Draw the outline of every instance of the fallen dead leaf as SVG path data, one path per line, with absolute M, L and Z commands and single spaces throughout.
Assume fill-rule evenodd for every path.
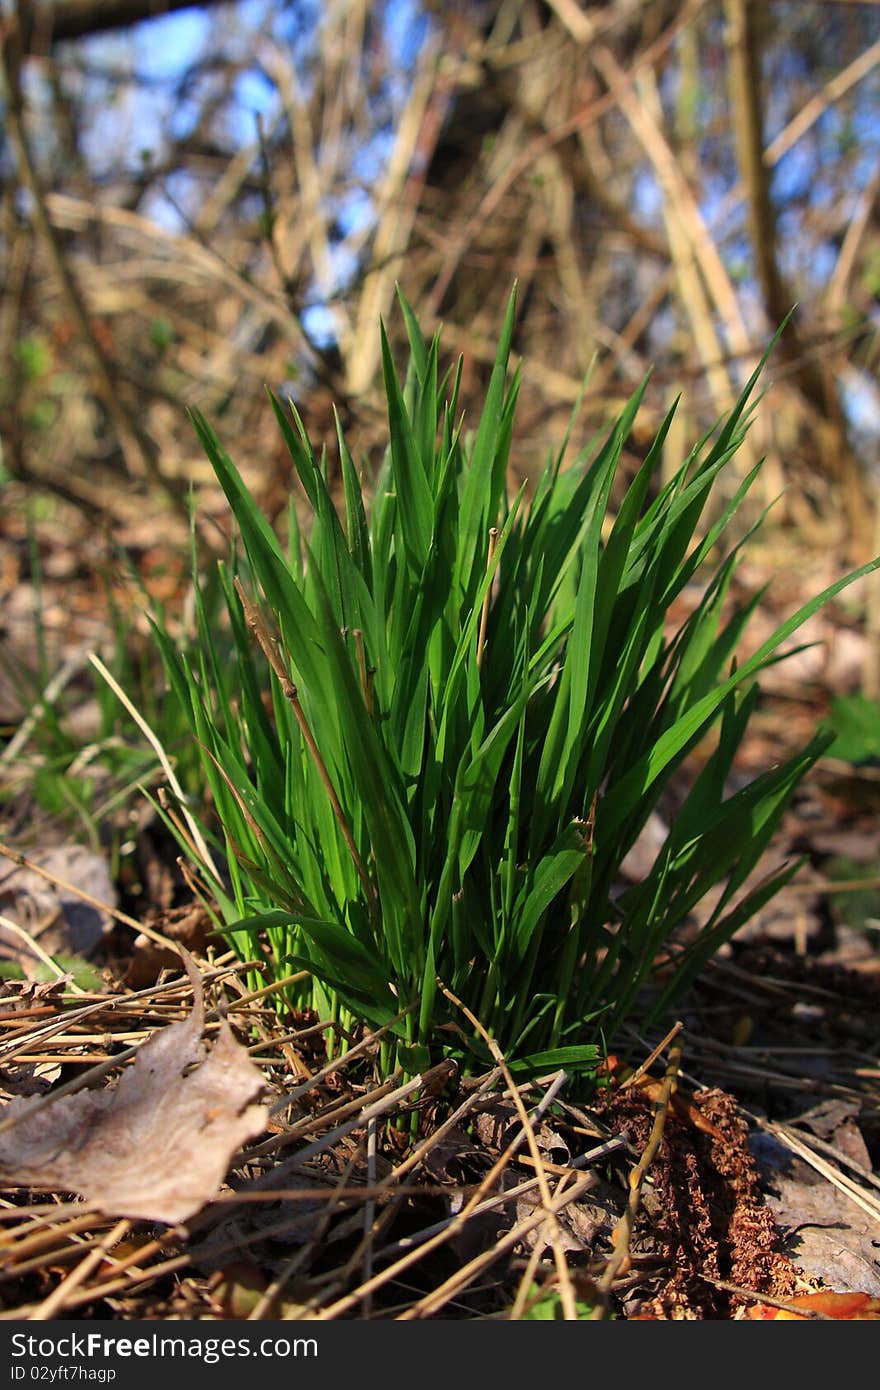
M 177 1224 L 191 1217 L 216 1193 L 238 1148 L 264 1130 L 269 1110 L 254 1100 L 266 1083 L 224 1021 L 207 1061 L 200 1039 L 205 1018 L 201 977 L 188 955 L 183 955 L 196 997 L 190 1018 L 153 1033 L 114 1087 L 94 1092 L 85 1091 L 53 1101 L 13 1100 L 2 1111 L 3 1121 L 19 1112 L 23 1118 L 0 1135 L 0 1184 L 56 1191 L 76 1191 L 104 1214 Z
M 752 1136 L 751 1145 L 760 1165 L 765 1198 L 783 1237 L 785 1253 L 813 1280 L 840 1290 L 859 1290 L 876 1299 L 880 1298 L 880 1265 L 878 1261 L 876 1222 L 829 1181 L 824 1179 L 771 1135 Z
M 746 1317 L 752 1320 L 809 1320 L 816 1315 L 839 1320 L 880 1320 L 880 1301 L 864 1293 L 843 1293 L 823 1290 L 819 1292 L 793 1296 L 787 1301 L 790 1306 L 784 1309 L 761 1304 L 755 1305 L 748 1309 Z

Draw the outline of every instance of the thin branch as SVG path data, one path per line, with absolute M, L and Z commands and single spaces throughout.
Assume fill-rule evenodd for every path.
M 593 1318 L 601 1319 L 606 1313 L 608 1296 L 615 1278 L 622 1272 L 629 1257 L 630 1242 L 641 1199 L 641 1189 L 645 1175 L 658 1153 L 662 1142 L 670 1104 L 676 1085 L 681 1062 L 681 1043 L 679 1039 L 672 1044 L 659 1098 L 656 1103 L 651 1133 L 641 1157 L 629 1175 L 629 1194 L 626 1208 L 612 1234 L 612 1250 L 601 1278 L 596 1282 L 601 1301 L 594 1311 Z

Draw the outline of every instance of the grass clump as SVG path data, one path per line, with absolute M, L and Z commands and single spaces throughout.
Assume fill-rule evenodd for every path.
M 790 618 L 749 658 L 736 665 L 736 648 L 760 595 L 728 615 L 725 602 L 742 545 L 723 555 L 721 541 L 757 474 L 753 470 L 702 535 L 698 528 L 714 483 L 743 440 L 754 376 L 733 410 L 662 485 L 656 480 L 671 411 L 610 522 L 611 486 L 645 387 L 636 392 L 609 433 L 569 467 L 550 457 L 531 497 L 507 495 L 507 464 L 519 380 L 507 370 L 516 312 L 512 296 L 476 433 L 464 435 L 458 412 L 460 370 L 441 374 L 438 338 L 428 343 L 402 299 L 411 356 L 402 385 L 383 330 L 382 348 L 390 443 L 369 507 L 341 431 L 338 440 L 344 498 L 342 517 L 331 500 L 326 456 L 317 456 L 294 409 L 272 403 L 313 518 L 303 535 L 290 504 L 291 540 L 286 554 L 206 420 L 195 425 L 237 521 L 244 553 L 220 571 L 235 649 L 233 662 L 220 660 L 214 626 L 198 603 L 198 640 L 185 652 L 157 628 L 168 677 L 200 748 L 216 816 L 217 859 L 229 867 L 210 878 L 231 938 L 244 954 L 267 942 L 278 976 L 307 971 L 288 991 L 288 1001 L 313 1004 L 324 1017 L 389 1026 L 391 1059 L 417 1070 L 440 1048 L 483 1066 L 489 1054 L 438 981 L 478 1017 L 510 1057 L 524 1067 L 591 1067 L 601 1031 L 607 1038 L 633 1008 L 660 949 L 710 887 L 724 885 L 710 918 L 694 943 L 679 953 L 653 1008 L 663 1011 L 714 951 L 792 875 L 791 865 L 741 894 L 799 780 L 827 745 L 824 735 L 728 797 L 725 785 L 757 699 L 756 678 L 800 625 L 857 574 L 842 579 Z M 681 762 L 711 730 L 716 741 L 645 881 L 618 895 L 618 868 Z M 670 608 L 697 574 L 706 577 L 700 601 L 679 627 L 669 629 Z

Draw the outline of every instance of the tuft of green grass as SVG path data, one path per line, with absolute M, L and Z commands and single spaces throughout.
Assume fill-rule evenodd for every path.
M 530 498 L 507 491 L 507 466 L 519 380 L 507 373 L 516 306 L 511 296 L 480 420 L 466 435 L 458 406 L 461 369 L 442 371 L 438 336 L 428 342 L 401 296 L 410 357 L 403 380 L 381 330 L 390 447 L 369 501 L 340 430 L 341 515 L 332 501 L 326 453 L 314 450 L 295 408 L 271 401 L 312 517 L 306 535 L 290 502 L 290 543 L 283 549 L 206 419 L 196 414 L 195 426 L 235 516 L 243 550 L 219 571 L 232 637 L 231 660 L 198 593 L 196 642 L 183 649 L 155 624 L 167 676 L 199 749 L 215 817 L 212 845 L 225 870 L 202 867 L 236 948 L 249 958 L 262 944 L 279 978 L 294 975 L 285 997 L 347 1027 L 356 1020 L 386 1029 L 388 1059 L 416 1071 L 439 1049 L 482 1067 L 489 1054 L 447 992 L 459 999 L 522 1068 L 592 1068 L 598 1047 L 638 1007 L 657 955 L 708 889 L 723 883 L 716 907 L 695 941 L 679 951 L 650 1011 L 662 1013 L 719 947 L 793 875 L 792 864 L 743 891 L 798 783 L 829 742 L 824 735 L 728 796 L 728 778 L 758 698 L 757 677 L 811 613 L 878 561 L 841 579 L 789 618 L 747 659 L 737 662 L 739 640 L 762 595 L 728 612 L 729 589 L 744 541 L 723 548 L 731 522 L 757 476 L 753 469 L 710 525 L 700 525 L 714 483 L 742 443 L 756 372 L 734 408 L 663 483 L 658 477 L 671 410 L 611 520 L 610 491 L 645 388 L 637 390 L 609 432 L 564 469 L 562 452 L 549 458 Z M 715 742 L 645 880 L 619 893 L 618 868 L 682 761 L 711 733 Z M 701 599 L 678 625 L 670 613 L 685 587 L 701 582 Z

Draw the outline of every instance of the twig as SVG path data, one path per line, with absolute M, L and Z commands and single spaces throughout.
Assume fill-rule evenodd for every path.
M 363 1215 L 364 1228 L 363 1255 L 363 1282 L 368 1282 L 373 1272 L 373 1245 L 372 1236 L 376 1213 L 376 1200 L 371 1197 L 365 1203 Z M 367 1132 L 367 1183 L 371 1186 L 375 1185 L 376 1177 L 377 1135 L 375 1118 L 369 1122 Z M 371 1301 L 369 1295 L 364 1304 L 365 1313 L 370 1313 Z
M 56 875 L 22 853 L 0 842 L 0 855 L 12 861 L 20 867 L 31 871 L 65 892 L 69 893 L 139 933 L 143 934 L 169 950 L 178 953 L 178 945 L 163 934 L 129 916 L 120 910 L 96 898 L 79 887 Z
M 759 1119 L 760 1127 L 775 1137 L 830 1182 L 864 1212 L 868 1214 L 875 1222 L 880 1222 L 880 1201 L 873 1197 L 845 1174 L 840 1172 L 831 1164 L 816 1153 L 787 1126 Z
M 621 1082 L 620 1089 L 625 1089 L 637 1083 L 650 1068 L 657 1059 L 683 1030 L 684 1024 L 678 1020 L 666 1035 L 650 1053 L 647 1057 L 633 1073 Z
M 822 91 L 812 98 L 767 147 L 764 153 L 764 161 L 770 167 L 775 166 L 786 152 L 802 137 L 830 106 L 867 75 L 880 61 L 880 41 L 876 41 L 823 87 Z
M 565 1191 L 561 1183 L 549 1201 L 549 1207 L 543 1207 L 535 1214 L 519 1223 L 492 1247 L 471 1260 L 430 1293 L 403 1313 L 400 1320 L 410 1320 L 418 1316 L 427 1316 L 437 1311 L 452 1297 L 504 1253 L 523 1241 L 527 1235 L 547 1224 L 548 1218 L 555 1222 L 565 1207 L 577 1200 L 595 1184 L 591 1174 L 574 1181 Z M 561 1287 L 560 1292 L 564 1309 L 566 1305 Z M 576 1307 L 573 1314 L 577 1320 Z
M 704 1282 L 721 1291 L 727 1292 L 755 1303 L 794 1313 L 806 1320 L 833 1320 L 830 1315 L 816 1310 L 796 1306 L 791 1302 L 747 1289 L 740 1286 L 700 1274 L 699 1276 Z
M 111 1230 L 81 1262 L 30 1315 L 30 1320 L 48 1320 L 54 1318 L 65 1306 L 68 1295 L 76 1290 L 102 1261 L 110 1249 L 127 1235 L 131 1228 L 132 1222 L 126 1218 L 118 1222 Z
M 59 979 L 66 979 L 69 973 L 46 953 L 37 940 L 20 925 L 4 914 L 0 914 L 0 926 L 17 935 L 22 939 L 30 951 Z M 82 995 L 86 992 L 71 979 L 69 981 L 71 993 Z
M 497 1043 L 469 1008 L 459 999 L 438 979 L 438 986 L 446 997 L 461 1011 L 487 1045 L 510 1088 L 536 1170 L 541 1201 L 545 1211 L 549 1211 L 551 1195 L 543 1165 L 543 1160 L 536 1140 L 532 1123 L 503 1054 Z M 563 1309 L 567 1320 L 577 1320 L 576 1302 L 557 1221 L 548 1219 L 548 1236 L 553 1249 Z
M 88 659 L 129 713 L 156 753 L 168 781 L 180 805 L 191 834 L 204 863 L 212 874 L 217 883 L 221 883 L 221 877 L 197 823 L 187 809 L 186 798 L 163 746 L 152 728 L 135 706 L 96 653 L 91 652 Z
M 274 1310 L 279 1312 L 277 1305 L 281 1294 L 292 1277 L 305 1262 L 316 1246 L 324 1237 L 331 1221 L 340 1203 L 348 1193 L 344 1186 L 351 1173 L 354 1162 L 353 1155 L 341 1176 L 339 1189 L 329 1194 L 326 1206 L 319 1219 L 317 1227 L 312 1238 L 286 1262 L 279 1273 L 270 1283 L 249 1315 L 249 1320 L 263 1320 Z
M 397 1277 L 427 1254 L 447 1242 L 461 1229 L 479 1206 L 485 1194 L 525 1140 L 525 1131 L 521 1128 L 495 1161 L 461 1211 L 415 1248 L 408 1247 L 397 1261 L 375 1275 L 365 1284 L 340 1298 L 323 1310 L 322 1316 L 331 1319 L 342 1315 L 375 1290 Z M 564 1074 L 560 1072 L 538 1107 L 539 1111 L 548 1104 L 561 1083 Z M 535 1226 L 547 1218 L 539 1214 L 535 1219 Z M 582 1190 L 593 1183 L 589 1180 Z
M 672 1045 L 659 1097 L 655 1106 L 653 1123 L 648 1142 L 641 1157 L 630 1173 L 628 1182 L 629 1192 L 626 1208 L 612 1234 L 612 1250 L 603 1273 L 596 1285 L 600 1300 L 592 1315 L 595 1320 L 603 1318 L 607 1310 L 608 1295 L 615 1279 L 628 1259 L 631 1239 L 636 1216 L 640 1205 L 642 1184 L 647 1171 L 659 1151 L 663 1136 L 670 1103 L 676 1085 L 681 1059 L 681 1042 L 677 1041 Z

